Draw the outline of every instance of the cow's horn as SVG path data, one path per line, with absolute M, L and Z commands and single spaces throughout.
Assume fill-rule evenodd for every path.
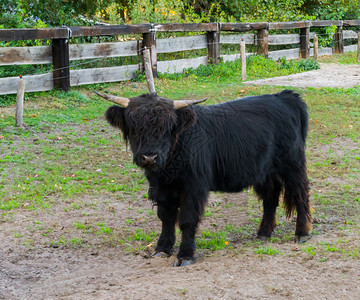
M 175 110 L 185 107 L 191 106 L 196 104 L 201 103 L 207 100 L 207 98 L 203 98 L 205 99 L 195 100 L 182 100 L 174 101 L 174 106 Z
M 128 98 L 115 96 L 110 94 L 103 94 L 96 91 L 95 92 L 96 94 L 101 97 L 114 103 L 118 104 L 123 107 L 127 107 L 130 101 L 130 99 Z

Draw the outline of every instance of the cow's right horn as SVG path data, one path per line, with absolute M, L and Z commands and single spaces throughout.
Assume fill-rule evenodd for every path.
M 174 101 L 174 106 L 175 110 L 185 107 L 191 106 L 205 101 L 208 99 L 206 97 L 205 99 L 195 100 L 182 100 Z
M 96 94 L 101 97 L 114 103 L 118 104 L 123 107 L 127 107 L 130 101 L 130 99 L 128 98 L 115 96 L 110 94 L 103 94 L 96 91 L 95 92 Z

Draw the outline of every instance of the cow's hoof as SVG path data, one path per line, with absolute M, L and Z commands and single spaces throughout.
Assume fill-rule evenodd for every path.
M 188 266 L 194 263 L 195 261 L 192 259 L 180 259 L 176 261 L 175 260 L 174 267 L 181 267 Z
M 297 243 L 302 244 L 307 242 L 310 238 L 310 236 L 308 235 L 306 236 L 296 236 L 295 239 L 295 243 Z
M 152 258 L 157 258 L 155 257 L 163 258 L 167 258 L 171 256 L 172 255 L 164 252 L 162 252 L 155 251 L 149 256 Z

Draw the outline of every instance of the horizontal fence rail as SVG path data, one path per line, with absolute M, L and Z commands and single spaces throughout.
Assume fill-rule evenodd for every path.
M 310 32 L 310 28 L 319 27 L 336 26 L 337 30 L 334 36 L 334 47 L 320 48 L 317 55 L 331 55 L 335 52 L 339 53 L 358 50 L 356 43 L 344 47 L 344 40 L 358 40 L 359 33 L 351 30 L 344 30 L 344 27 L 353 27 L 360 26 L 360 20 L 328 20 L 323 21 L 236 23 L 164 24 L 150 24 L 52 28 L 30 29 L 0 29 L 0 41 L 29 40 L 47 39 L 52 41 L 50 46 L 14 47 L 0 47 L 0 66 L 48 64 L 52 66 L 52 72 L 35 75 L 20 74 L 26 81 L 26 92 L 45 91 L 57 88 L 68 90 L 70 86 L 75 86 L 87 84 L 129 80 L 136 77 L 137 72 L 143 72 L 143 63 L 109 67 L 76 69 L 80 66 L 87 64 L 86 60 L 99 60 L 116 57 L 137 57 L 142 55 L 142 49 L 150 48 L 153 72 L 155 76 L 159 72 L 177 73 L 189 68 L 196 68 L 202 65 L 219 63 L 221 59 L 225 61 L 233 61 L 239 58 L 241 54 L 221 54 L 221 45 L 239 45 L 242 40 L 247 45 L 253 45 L 254 51 L 245 55 L 257 54 L 276 59 L 283 57 L 288 59 L 307 58 L 314 55 L 312 41 L 316 33 Z M 69 40 L 74 37 L 115 36 L 121 35 L 135 35 L 134 40 L 127 41 L 81 44 L 69 44 Z M 162 54 L 198 50 L 204 49 L 208 55 L 192 58 L 158 61 L 158 54 Z M 17 93 L 19 77 L 0 78 L 0 95 Z M 157 34 L 162 32 L 188 32 L 199 33 L 196 35 L 157 39 Z M 278 34 L 268 34 L 273 30 L 293 30 L 298 29 L 300 33 Z M 285 49 L 269 51 L 269 46 L 276 49 L 283 45 L 292 45 L 290 49 Z

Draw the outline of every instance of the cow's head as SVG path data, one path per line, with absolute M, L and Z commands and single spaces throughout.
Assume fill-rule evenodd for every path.
M 136 164 L 142 168 L 156 170 L 164 167 L 171 151 L 175 144 L 179 135 L 195 123 L 197 116 L 194 110 L 187 107 L 204 101 L 207 99 L 197 100 L 191 100 L 173 101 L 169 99 L 160 97 L 155 94 L 152 95 L 146 94 L 136 97 L 130 98 L 117 97 L 112 95 L 96 93 L 100 96 L 119 105 L 109 107 L 105 114 L 106 119 L 112 126 L 120 128 L 124 135 L 125 140 L 128 142 L 133 153 L 133 159 Z

